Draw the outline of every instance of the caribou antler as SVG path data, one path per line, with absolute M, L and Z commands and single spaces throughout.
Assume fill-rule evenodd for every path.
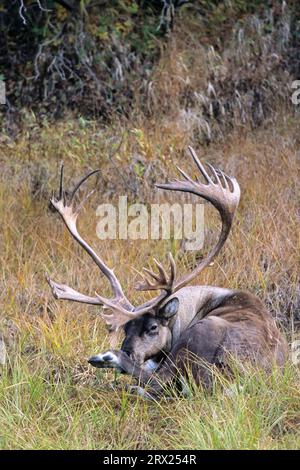
M 217 243 L 210 252 L 191 273 L 185 275 L 175 280 L 176 272 L 175 263 L 171 254 L 169 254 L 170 268 L 170 275 L 168 275 L 163 267 L 155 258 L 154 261 L 158 268 L 159 273 L 157 274 L 145 268 L 143 270 L 151 279 L 144 278 L 144 282 L 137 284 L 137 290 L 155 290 L 162 289 L 162 294 L 130 312 L 121 315 L 116 311 L 109 315 L 102 315 L 108 323 L 118 327 L 133 318 L 137 318 L 157 306 L 169 295 L 176 292 L 194 279 L 218 254 L 225 242 L 231 229 L 233 218 L 239 202 L 240 194 L 240 189 L 238 183 L 235 178 L 229 177 L 225 173 L 209 164 L 208 165 L 211 171 L 211 177 L 207 172 L 193 149 L 189 146 L 189 150 L 196 165 L 206 182 L 206 184 L 192 179 L 182 170 L 178 168 L 179 172 L 184 176 L 184 181 L 176 180 L 172 182 L 164 184 L 155 184 L 158 188 L 176 191 L 180 191 L 192 193 L 202 197 L 213 204 L 220 214 L 222 222 L 222 229 Z
M 86 296 L 63 284 L 59 284 L 53 281 L 49 277 L 48 281 L 55 297 L 59 299 L 70 300 L 97 305 L 105 305 L 105 302 L 131 310 L 134 308 L 124 294 L 121 286 L 113 271 L 108 267 L 85 240 L 79 235 L 77 228 L 77 219 L 80 211 L 86 201 L 95 190 L 91 191 L 76 208 L 74 200 L 75 196 L 79 189 L 86 180 L 99 171 L 99 170 L 92 171 L 80 180 L 68 197 L 64 190 L 63 183 L 64 168 L 62 165 L 61 169 L 59 195 L 58 198 L 52 197 L 50 202 L 59 213 L 72 236 L 84 249 L 90 256 L 99 268 L 102 273 L 106 276 L 110 283 L 114 294 L 112 299 L 103 299 L 99 296 L 93 297 Z
M 154 257 L 153 260 L 156 265 L 158 269 L 158 274 L 144 267 L 143 270 L 149 278 L 147 280 L 147 277 L 141 273 L 139 273 L 142 277 L 144 279 L 136 284 L 136 289 L 141 291 L 160 290 L 164 290 L 171 295 L 173 289 L 173 285 L 176 275 L 176 267 L 174 259 L 171 253 L 169 251 L 168 256 L 170 264 L 170 275 L 167 274 L 161 263 L 159 263 Z
M 69 300 L 81 303 L 84 303 L 94 305 L 103 305 L 98 298 L 85 295 L 64 284 L 60 284 L 55 282 L 56 281 L 51 280 L 49 276 L 45 276 L 55 298 L 59 300 Z
M 205 267 L 209 265 L 219 252 L 224 244 L 230 232 L 234 215 L 239 203 L 240 195 L 240 188 L 236 179 L 227 175 L 219 169 L 215 169 L 211 164 L 207 164 L 212 172 L 210 176 L 200 161 L 192 147 L 188 147 L 192 157 L 198 169 L 206 181 L 206 185 L 198 180 L 196 182 L 186 174 L 183 170 L 178 167 L 178 170 L 184 178 L 184 181 L 177 180 L 164 184 L 156 184 L 155 186 L 161 189 L 186 192 L 200 196 L 210 202 L 218 211 L 220 215 L 222 223 L 222 229 L 217 243 L 210 252 L 191 273 L 185 275 L 174 281 L 172 292 L 176 292 L 194 279 Z
M 79 213 L 85 202 L 92 194 L 94 190 L 89 193 L 77 207 L 75 205 L 75 196 L 82 185 L 86 180 L 99 171 L 97 170 L 91 172 L 81 179 L 69 195 L 64 191 L 63 182 L 64 166 L 61 167 L 59 195 L 58 198 L 52 197 L 50 202 L 59 213 L 72 236 L 84 249 L 90 256 L 109 281 L 111 285 L 114 296 L 111 298 L 105 298 L 96 293 L 94 298 L 83 294 L 64 284 L 57 283 L 49 278 L 47 280 L 52 290 L 53 294 L 57 299 L 68 300 L 95 305 L 100 305 L 110 309 L 111 314 L 100 313 L 105 321 L 116 329 L 131 320 L 147 312 L 164 299 L 168 294 L 169 290 L 167 286 L 174 281 L 174 272 L 172 267 L 170 279 L 166 274 L 161 265 L 157 262 L 160 274 L 161 289 L 167 288 L 159 295 L 153 299 L 136 308 L 130 302 L 124 294 L 120 284 L 112 269 L 109 268 L 90 246 L 80 235 L 77 228 L 77 220 Z M 149 271 L 153 277 L 159 278 L 155 274 Z M 171 267 L 173 266 L 173 262 L 170 257 Z

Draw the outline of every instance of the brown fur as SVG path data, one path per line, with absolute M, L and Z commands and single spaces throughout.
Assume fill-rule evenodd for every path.
M 140 381 L 141 385 L 148 384 L 151 395 L 160 394 L 164 389 L 165 384 L 173 380 L 178 373 L 185 378 L 191 371 L 196 383 L 202 383 L 206 386 L 210 386 L 212 377 L 211 370 L 207 365 L 215 366 L 226 371 L 233 357 L 243 365 L 248 363 L 269 371 L 273 365 L 283 366 L 287 357 L 287 343 L 277 328 L 274 320 L 259 299 L 250 293 L 241 291 L 231 291 L 230 295 L 226 295 L 218 304 L 216 308 L 209 309 L 208 304 L 205 305 L 206 314 L 200 319 L 196 316 L 190 324 L 181 334 L 179 338 L 172 346 L 165 359 L 155 373 L 144 370 L 138 362 L 134 361 L 134 354 L 128 355 L 128 351 L 113 351 L 119 357 L 119 364 L 122 370 L 132 375 Z M 144 324 L 140 323 L 140 329 L 137 333 L 140 339 L 140 346 L 143 342 L 142 337 Z M 151 318 L 145 319 L 147 325 L 151 324 Z M 133 348 L 137 343 L 133 340 Z M 152 322 L 158 320 L 152 317 Z M 126 337 L 123 345 L 126 344 Z

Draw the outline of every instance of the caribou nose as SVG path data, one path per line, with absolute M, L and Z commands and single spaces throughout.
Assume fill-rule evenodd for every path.
M 91 356 L 88 360 L 88 363 L 92 365 L 94 367 L 98 367 L 101 362 L 104 362 L 102 361 L 101 361 L 98 355 L 93 355 L 95 356 Z

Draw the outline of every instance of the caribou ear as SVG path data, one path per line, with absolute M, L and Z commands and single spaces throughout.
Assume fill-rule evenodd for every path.
M 178 312 L 179 302 L 178 298 L 176 297 L 175 297 L 170 300 L 160 309 L 157 316 L 165 320 L 169 320 L 171 318 Z

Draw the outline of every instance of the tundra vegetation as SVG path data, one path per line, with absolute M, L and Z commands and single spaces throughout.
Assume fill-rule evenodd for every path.
M 221 255 L 194 283 L 250 290 L 262 299 L 291 343 L 300 338 L 299 289 L 299 107 L 291 102 L 293 80 L 300 79 L 298 2 L 224 1 L 171 2 L 174 8 L 162 8 L 166 2 L 112 1 L 96 2 L 92 1 L 2 1 L 0 16 L 3 33 L 0 40 L 1 78 L 6 83 L 7 105 L 1 105 L 0 161 L 1 271 L 1 307 L 0 324 L 2 360 L 0 366 L 0 448 L 69 449 L 73 448 L 104 449 L 286 449 L 300 447 L 300 367 L 290 361 L 282 373 L 275 370 L 269 375 L 254 369 L 241 370 L 233 364 L 234 380 L 216 373 L 212 393 L 191 384 L 189 396 L 148 402 L 127 392 L 131 378 L 88 366 L 87 359 L 96 352 L 111 349 L 106 329 L 93 306 L 54 301 L 45 274 L 90 294 L 110 295 L 109 287 L 80 247 L 75 247 L 69 235 L 48 204 L 63 159 L 68 181 L 99 167 L 96 193 L 88 203 L 79 220 L 81 231 L 118 275 L 124 289 L 137 305 L 150 297 L 132 289 L 139 276 L 130 267 L 140 270 L 154 255 L 163 262 L 166 251 L 172 251 L 179 271 L 186 272 L 212 247 L 220 225 L 212 209 L 205 207 L 206 232 L 204 253 L 187 251 L 179 240 L 99 240 L 96 235 L 96 209 L 99 203 L 117 201 L 120 194 L 128 194 L 132 202 L 150 203 L 155 199 L 153 183 L 174 177 L 176 164 L 191 171 L 185 148 L 192 144 L 199 156 L 237 178 L 243 192 L 232 231 Z M 160 201 L 175 201 L 167 194 Z

